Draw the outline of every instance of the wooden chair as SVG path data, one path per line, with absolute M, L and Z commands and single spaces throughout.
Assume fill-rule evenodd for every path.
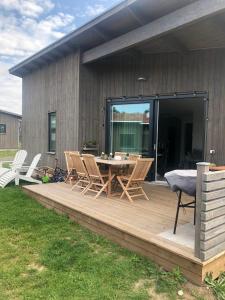
M 104 190 L 107 194 L 107 187 L 109 183 L 109 181 L 108 174 L 105 174 L 101 173 L 99 168 L 95 160 L 95 158 L 93 155 L 87 154 L 83 154 L 83 158 L 88 174 L 90 180 L 90 184 L 86 187 L 87 188 L 81 192 L 84 194 L 86 194 L 88 192 L 92 192 L 96 193 L 96 196 L 93 198 L 95 199 L 100 196 L 100 195 Z M 114 176 L 111 178 L 112 179 Z
M 154 159 L 152 158 L 138 158 L 135 166 L 133 170 L 132 174 L 123 176 L 117 176 L 117 178 L 123 190 L 123 192 L 120 198 L 121 198 L 125 195 L 126 195 L 130 202 L 134 202 L 132 198 L 137 197 L 143 196 L 146 198 L 145 199 L 149 200 L 148 196 L 146 194 L 140 184 L 143 183 L 148 173 Z
M 128 160 L 137 161 L 137 159 L 141 158 L 141 155 L 137 154 L 129 154 Z M 128 174 L 131 174 L 132 173 L 135 166 L 133 165 L 129 165 L 128 170 Z
M 75 177 L 75 175 L 73 174 L 75 171 L 75 169 L 73 167 L 73 162 L 71 160 L 70 153 L 74 153 L 79 154 L 79 151 L 64 151 L 65 158 L 67 170 L 67 176 L 65 180 L 65 182 L 66 184 L 69 179 L 71 184 L 71 179 Z
M 130 160 L 137 161 L 138 158 L 141 158 L 141 155 L 137 154 L 129 154 L 128 160 L 129 159 Z
M 72 190 L 75 188 L 79 188 L 79 189 L 83 190 L 88 186 L 90 182 L 88 174 L 86 168 L 82 159 L 79 153 L 80 152 L 69 152 L 69 155 L 71 164 L 71 168 L 72 170 L 76 170 L 77 178 L 78 176 L 76 183 L 73 185 Z

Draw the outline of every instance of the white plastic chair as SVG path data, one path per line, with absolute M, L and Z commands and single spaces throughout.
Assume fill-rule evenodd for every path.
M 15 172 L 17 168 L 21 168 L 24 163 L 25 160 L 27 156 L 27 151 L 25 150 L 19 150 L 15 155 L 14 160 L 12 161 L 2 161 L 2 163 L 10 163 L 10 168 L 6 168 L 0 167 L 0 177 L 4 174 L 10 171 L 14 171 Z
M 9 171 L 1 176 L 0 179 L 0 187 L 3 188 L 12 181 L 15 180 L 15 184 L 18 185 L 19 185 L 19 180 L 23 180 L 28 182 L 41 184 L 42 182 L 33 178 L 32 177 L 33 173 L 36 168 L 39 161 L 41 157 L 41 154 L 37 154 L 34 158 L 30 166 L 27 166 L 19 169 L 19 168 L 13 171 Z M 26 175 L 22 175 L 19 173 L 26 171 L 27 169 L 27 171 Z

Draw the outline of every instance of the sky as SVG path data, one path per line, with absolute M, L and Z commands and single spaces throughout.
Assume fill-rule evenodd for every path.
M 0 0 L 0 108 L 12 112 L 21 113 L 22 109 L 22 80 L 8 73 L 8 69 L 48 45 L 102 13 L 106 10 L 122 1 L 120 0 Z

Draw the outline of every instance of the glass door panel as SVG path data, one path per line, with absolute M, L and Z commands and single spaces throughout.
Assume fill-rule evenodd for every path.
M 116 152 L 137 153 L 143 156 L 149 156 L 152 151 L 152 139 L 153 117 L 153 103 L 150 101 L 146 102 L 138 103 L 110 103 L 110 124 L 109 149 L 112 153 Z

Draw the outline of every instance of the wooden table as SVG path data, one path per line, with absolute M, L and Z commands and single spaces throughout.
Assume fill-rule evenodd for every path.
M 136 163 L 136 161 L 128 160 L 117 160 L 113 159 L 109 160 L 106 160 L 99 158 L 96 157 L 95 159 L 97 164 L 103 164 L 108 166 L 108 170 L 109 182 L 107 195 L 108 197 L 111 196 L 112 181 L 114 173 L 113 175 L 112 173 L 112 167 L 116 166 L 120 166 L 135 165 Z

